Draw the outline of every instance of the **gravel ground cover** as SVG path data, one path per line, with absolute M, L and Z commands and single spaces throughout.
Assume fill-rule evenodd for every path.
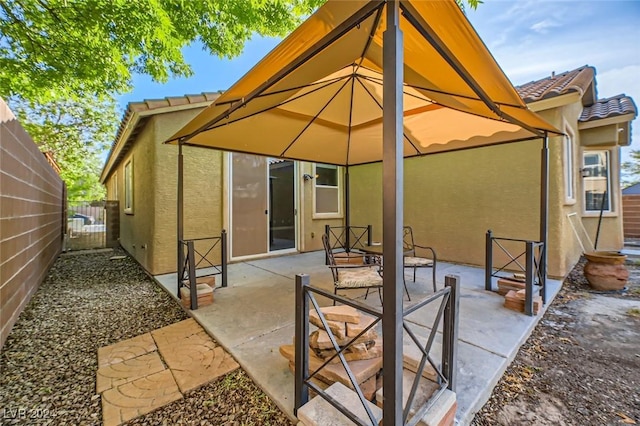
M 583 274 L 584 258 L 566 278 L 560 292 L 502 377 L 485 406 L 476 415 L 471 425 L 479 426 L 510 425 L 640 425 L 640 265 L 635 261 L 626 262 L 631 275 L 625 292 L 604 293 L 591 290 Z
M 112 256 L 125 254 L 117 250 L 99 253 L 64 255 L 59 258 L 15 325 L 0 353 L 0 424 L 98 425 L 102 423 L 100 395 L 96 394 L 97 349 L 186 319 L 186 313 L 129 258 L 110 260 Z M 185 395 L 185 400 L 178 401 L 128 423 L 132 424 L 251 425 L 290 425 L 289 419 L 263 393 L 241 369 Z

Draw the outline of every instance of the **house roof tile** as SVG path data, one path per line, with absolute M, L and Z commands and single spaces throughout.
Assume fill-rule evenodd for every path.
M 157 99 L 148 99 L 138 102 L 130 102 L 123 116 L 115 138 L 112 144 L 100 178 L 105 180 L 110 171 L 122 158 L 127 153 L 130 143 L 145 124 L 148 119 L 148 115 L 153 115 L 155 110 L 163 110 L 157 113 L 170 112 L 172 108 L 176 108 L 191 104 L 194 108 L 211 103 L 220 96 L 220 93 L 208 92 L 203 93 Z M 125 132 L 128 126 L 132 125 L 130 122 L 135 114 L 145 115 L 137 119 L 129 136 L 117 153 L 113 153 L 119 141 Z M 110 164 L 111 157 L 115 154 L 117 154 L 115 161 Z
M 571 71 L 567 71 L 557 74 L 553 73 L 551 76 L 536 81 L 532 81 L 515 87 L 519 94 L 526 103 L 534 102 L 551 98 L 573 92 L 577 92 L 581 94 L 585 94 L 594 80 L 595 73 L 595 69 L 590 66 L 586 65 Z
M 612 97 L 598 100 L 591 106 L 584 107 L 579 120 L 580 122 L 584 122 L 618 116 L 628 114 L 633 114 L 634 118 L 637 114 L 637 110 L 632 98 L 623 94 Z

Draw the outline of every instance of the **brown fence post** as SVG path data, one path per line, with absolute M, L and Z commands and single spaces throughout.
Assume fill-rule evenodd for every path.
M 309 360 L 308 356 L 309 346 L 309 303 L 306 292 L 306 287 L 310 286 L 310 277 L 306 274 L 297 274 L 295 277 L 295 353 L 294 409 L 294 414 L 297 414 L 298 409 L 308 402 L 309 398 L 309 390 L 306 384 L 309 373 Z
M 445 275 L 445 287 L 450 288 L 450 292 L 449 299 L 445 308 L 443 330 L 442 356 L 443 372 L 448 381 L 448 389 L 456 392 L 457 378 L 458 332 L 459 326 L 459 309 L 460 287 L 460 277 L 457 275 Z
M 106 229 L 105 245 L 109 248 L 116 248 L 119 244 L 119 200 L 107 200 L 105 204 L 106 217 L 105 221 Z

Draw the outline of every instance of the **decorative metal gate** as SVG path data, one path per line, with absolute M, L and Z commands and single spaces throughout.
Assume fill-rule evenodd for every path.
M 68 201 L 67 210 L 67 220 L 65 232 L 65 251 L 96 249 L 115 246 L 118 242 L 119 225 L 118 205 L 118 201 L 93 200 L 95 201 Z

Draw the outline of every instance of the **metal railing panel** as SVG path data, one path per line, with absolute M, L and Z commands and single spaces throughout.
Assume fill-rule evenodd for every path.
M 184 240 L 179 240 L 179 249 L 180 269 L 177 274 L 178 280 L 177 297 L 181 298 L 181 288 L 186 286 L 185 281 L 187 282 L 190 289 L 190 309 L 194 310 L 198 308 L 197 295 L 197 279 L 199 278 L 219 275 L 221 279 L 221 287 L 227 287 L 227 238 L 226 231 L 222 230 L 221 235 L 214 237 L 208 237 Z M 216 259 L 220 262 L 211 259 L 214 257 L 214 250 L 219 250 L 220 256 Z M 207 273 L 202 273 L 198 274 L 198 270 L 202 270 L 209 269 Z M 196 244 L 203 248 L 197 249 Z
M 382 311 L 359 302 L 312 286 L 308 275 L 300 274 L 295 279 L 296 283 L 295 390 L 294 413 L 308 401 L 310 388 L 353 422 L 359 425 L 376 425 L 377 423 L 359 384 L 344 356 L 345 350 L 359 338 L 382 321 Z M 425 299 L 403 312 L 404 317 L 439 300 L 438 311 L 425 344 L 423 345 L 404 319 L 402 326 L 422 354 L 421 358 L 404 411 L 403 424 L 415 426 L 448 387 L 455 392 L 457 352 L 459 295 L 459 276 L 446 276 L 445 281 L 445 288 Z M 341 347 L 337 342 L 334 334 L 329 327 L 316 299 L 316 294 L 341 303 L 373 316 L 375 320 L 367 327 Z M 367 414 L 368 419 L 361 419 L 311 381 L 316 374 L 338 357 L 354 390 Z M 309 372 L 309 311 L 313 305 L 336 352 L 313 372 Z M 439 388 L 422 407 L 418 408 L 409 419 L 410 412 L 416 396 L 420 380 L 426 380 L 421 376 L 428 362 L 434 370 L 438 378 Z M 440 368 L 430 355 L 437 331 L 441 326 L 443 333 L 442 365 Z
M 504 275 L 510 266 L 518 268 L 516 270 L 524 273 L 525 295 L 525 314 L 532 316 L 534 311 L 533 305 L 534 301 L 534 286 L 539 286 L 539 293 L 542 297 L 543 304 L 546 304 L 547 299 L 546 278 L 546 266 L 544 262 L 546 251 L 545 243 L 538 241 L 500 237 L 495 237 L 491 230 L 487 230 L 486 237 L 485 278 L 485 289 L 492 292 L 492 278 L 504 278 L 521 281 L 515 278 Z M 494 247 L 497 247 L 507 256 L 508 260 L 506 263 L 498 267 L 494 267 Z M 516 243 L 516 245 L 524 245 L 524 250 L 515 256 L 502 242 Z M 524 267 L 518 260 L 524 257 Z

